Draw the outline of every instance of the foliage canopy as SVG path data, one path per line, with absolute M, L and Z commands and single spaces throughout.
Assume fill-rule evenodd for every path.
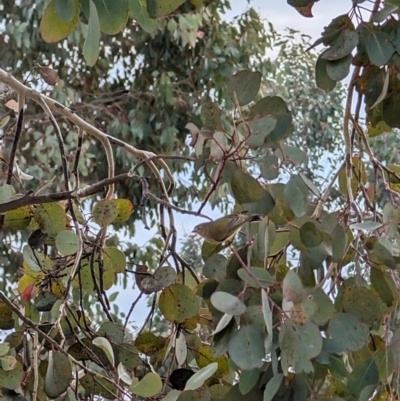
M 334 18 L 311 47 L 324 46 L 318 57 L 305 53 L 304 36 L 298 46 L 293 30 L 281 38 L 270 25 L 268 34 L 253 8 L 237 18 L 235 25 L 221 19 L 220 14 L 230 4 L 226 1 L 176 0 L 64 0 L 36 1 L 32 8 L 23 0 L 19 6 L 8 0 L 1 5 L 6 32 L 2 35 L 0 81 L 2 85 L 2 171 L 0 191 L 0 223 L 5 255 L 4 282 L 0 296 L 0 329 L 8 332 L 0 347 L 0 385 L 3 396 L 16 400 L 22 393 L 35 400 L 60 399 L 244 400 L 396 400 L 399 392 L 399 274 L 400 263 L 399 202 L 400 165 L 380 161 L 373 152 L 374 141 L 400 127 L 397 109 L 399 42 L 398 0 L 352 1 L 349 13 Z M 201 250 L 190 237 L 181 250 L 177 245 L 176 213 L 203 217 L 206 204 L 228 210 L 233 203 L 234 212 L 260 215 L 260 221 L 249 224 L 232 244 L 202 243 Z M 146 225 L 160 227 L 146 258 L 117 239 L 121 226 L 130 226 L 140 217 Z M 117 312 L 115 296 L 108 291 L 132 274 L 139 292 L 126 317 Z M 132 328 L 129 318 L 143 295 L 152 298 L 152 309 L 142 328 Z M 314 0 L 287 0 L 302 16 L 311 17 Z M 325 183 L 318 176 L 318 157 L 335 158 L 335 172 L 322 171 Z M 278 47 L 278 67 L 265 58 L 266 48 Z M 343 86 L 339 83 L 350 75 L 344 113 L 340 115 Z M 11 251 L 17 243 L 22 251 Z M 91 197 L 91 205 L 81 203 Z

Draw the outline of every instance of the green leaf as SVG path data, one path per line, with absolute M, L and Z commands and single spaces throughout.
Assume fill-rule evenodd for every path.
M 352 55 L 348 55 L 342 58 L 330 61 L 327 61 L 326 66 L 326 70 L 328 75 L 332 80 L 336 81 L 340 81 L 344 79 L 349 73 L 352 60 Z
M 309 321 L 303 324 L 293 324 L 290 320 L 286 320 L 282 326 L 279 335 L 279 342 L 282 353 L 281 354 L 282 367 L 284 374 L 287 374 L 290 365 L 296 369 L 296 373 L 301 373 L 302 371 L 309 373 L 313 371 L 313 367 L 309 359 L 316 357 L 320 352 L 322 348 L 322 339 L 321 334 L 317 326 L 313 323 Z
M 398 299 L 398 292 L 392 277 L 389 272 L 383 271 L 377 267 L 373 265 L 371 267 L 371 272 L 370 277 L 372 286 L 383 302 L 389 307 L 393 305 L 394 301 Z
M 347 241 L 348 241 L 346 232 L 342 225 L 338 224 L 334 230 L 332 234 L 332 260 L 335 262 L 340 262 L 342 259 L 347 246 Z
M 264 320 L 267 330 L 268 333 L 271 337 L 273 334 L 273 315 L 272 310 L 270 306 L 269 299 L 267 295 L 266 291 L 262 290 L 262 308 Z
M 170 14 L 183 4 L 186 0 L 147 0 L 147 4 L 149 16 L 152 18 L 164 17 Z
M 239 387 L 240 393 L 244 395 L 248 393 L 256 384 L 259 378 L 260 374 L 260 369 L 255 369 L 247 370 L 243 370 L 240 375 L 239 382 Z
M 73 19 L 75 15 L 75 7 L 79 7 L 79 3 L 74 0 L 55 0 L 55 9 L 59 17 L 65 21 L 66 22 L 71 22 Z
M 281 148 L 282 149 L 276 150 L 275 154 L 281 159 L 282 159 L 282 151 L 286 159 L 289 159 L 291 163 L 296 164 L 294 165 L 298 166 L 302 165 L 306 167 L 307 166 L 309 161 L 308 157 L 304 151 L 297 147 L 291 146 L 282 143 Z
M 152 397 L 159 393 L 162 389 L 162 381 L 159 375 L 153 372 L 151 372 L 146 374 L 140 382 L 130 387 L 130 391 L 134 394 L 147 398 Z
M 268 96 L 263 98 L 251 107 L 249 114 L 249 121 L 264 118 L 274 118 L 276 122 L 274 129 L 265 137 L 265 145 L 273 147 L 277 147 L 281 141 L 285 139 L 291 135 L 294 129 L 292 122 L 292 116 L 284 100 L 278 96 Z M 271 128 L 268 125 L 268 130 Z
M 42 312 L 46 312 L 51 311 L 51 310 L 53 306 L 56 302 L 58 298 L 55 294 L 49 291 L 40 291 L 38 295 L 36 297 L 34 301 L 34 306 L 37 311 Z
M 66 215 L 65 211 L 62 206 L 56 203 L 50 203 L 46 204 L 38 205 L 37 206 L 34 213 L 34 217 L 35 221 L 39 224 L 40 228 L 50 237 L 56 237 L 59 232 L 65 230 L 66 226 Z
M 93 220 L 102 227 L 106 227 L 114 221 L 118 215 L 117 207 L 113 201 L 107 200 L 101 200 L 95 204 L 92 210 Z
M 119 345 L 113 344 L 115 356 L 115 365 L 122 364 L 125 368 L 129 369 L 133 369 L 137 367 L 137 366 L 141 364 L 141 360 L 139 356 L 139 351 L 135 346 L 130 343 L 122 343 Z
M 267 384 L 264 391 L 263 401 L 272 401 L 272 400 L 278 391 L 282 383 L 284 376 L 281 372 L 270 379 Z
M 389 33 L 385 31 L 378 31 L 379 28 L 369 25 L 369 31 L 368 29 L 369 36 L 365 38 L 366 44 L 366 50 L 371 63 L 377 66 L 382 66 L 386 64 L 390 59 L 394 53 L 395 49 L 392 43 L 391 44 Z
M 359 230 L 363 230 L 372 231 L 382 227 L 382 224 L 378 222 L 371 221 L 368 221 L 360 223 L 355 223 L 350 225 L 350 228 Z
M 58 13 L 59 7 L 56 9 L 56 0 L 51 0 L 47 6 L 43 14 L 40 25 L 40 32 L 44 41 L 48 43 L 55 43 L 67 37 L 74 29 L 78 22 L 79 18 L 80 9 L 78 0 L 74 0 L 74 13 L 72 19 L 69 20 L 71 10 L 70 9 L 65 12 L 65 7 L 63 7 L 62 16 L 68 18 L 68 20 L 64 20 Z M 67 4 L 71 4 L 69 0 Z M 57 2 L 59 4 L 61 0 Z
M 397 265 L 395 260 L 392 254 L 389 249 L 387 249 L 383 244 L 376 242 L 373 247 L 373 253 L 376 258 L 377 258 L 388 267 L 393 270 L 396 269 Z M 387 245 L 391 245 L 389 242 Z
M 56 237 L 56 246 L 58 250 L 61 254 L 65 256 L 74 254 L 78 251 L 79 245 L 79 238 L 75 232 L 68 230 L 63 230 L 58 233 Z
M 382 313 L 380 307 L 379 298 L 365 287 L 346 287 L 344 291 L 342 304 L 344 312 L 352 314 L 362 322 L 371 326 L 382 318 Z
M 39 272 L 44 269 L 48 270 L 52 270 L 53 262 L 48 256 L 38 252 L 26 244 L 23 248 L 23 257 L 24 261 L 30 270 L 35 272 Z
M 290 270 L 286 275 L 283 281 L 282 290 L 284 299 L 289 302 L 297 303 L 301 301 L 304 295 L 304 291 L 303 286 L 299 277 L 294 270 Z
M 89 0 L 89 9 L 88 28 L 87 35 L 83 47 L 83 54 L 86 62 L 89 66 L 93 66 L 96 62 L 99 54 L 100 36 L 100 23 L 98 14 L 97 9 L 93 1 L 94 0 Z
M 215 308 L 219 310 L 224 313 L 232 315 L 241 315 L 246 311 L 246 307 L 242 301 L 235 296 L 229 293 L 220 291 L 215 291 L 211 297 L 211 302 Z
M 31 210 L 29 206 L 18 208 L 10 211 L 5 214 L 4 223 L 4 228 L 7 228 L 15 230 L 22 230 L 28 227 L 30 223 L 32 218 L 32 214 Z
M 110 343 L 106 338 L 102 337 L 96 337 L 96 338 L 92 340 L 92 344 L 99 348 L 104 352 L 113 367 L 115 363 L 114 354 L 113 348 L 112 348 Z
M 214 279 L 220 282 L 226 277 L 226 273 L 227 261 L 226 257 L 220 254 L 216 254 L 205 260 L 205 263 L 203 269 L 203 273 L 205 277 L 210 279 Z
M 232 334 L 229 340 L 228 348 L 229 354 L 233 362 L 240 368 L 246 370 L 250 370 L 256 368 L 260 368 L 263 364 L 262 360 L 265 356 L 264 338 L 261 332 L 255 327 L 251 325 L 246 325 L 242 324 L 239 329 Z
M 115 274 L 125 272 L 126 264 L 126 256 L 122 251 L 115 247 L 103 247 L 103 261 L 104 265 L 107 270 L 113 270 Z
M 354 316 L 347 313 L 336 313 L 331 319 L 328 326 L 327 333 L 334 342 L 340 347 L 337 352 L 338 353 L 344 352 L 346 350 L 354 352 L 363 348 L 368 343 L 368 334 L 365 333 L 358 319 Z
M 182 393 L 181 391 L 177 390 L 172 390 L 167 393 L 167 394 L 163 399 L 162 397 L 162 401 L 177 401 L 179 397 Z
M 372 17 L 371 21 L 376 23 L 380 23 L 384 22 L 386 18 L 387 18 L 393 13 L 397 11 L 398 7 L 398 5 L 394 5 L 388 4 L 385 3 L 384 8 L 373 14 Z
M 319 326 L 323 326 L 330 320 L 334 313 L 334 306 L 331 300 L 322 289 L 318 288 L 312 288 L 306 290 L 303 298 L 299 306 L 305 315 L 313 322 Z
M 10 344 L 7 342 L 2 342 L 4 343 L 0 343 L 0 357 L 5 356 L 8 352 L 10 349 Z
M 147 0 L 128 0 L 128 4 L 131 17 L 137 21 L 143 30 L 149 33 L 154 32 L 157 27 L 157 20 L 152 18 L 151 19 L 147 10 Z
M 95 262 L 91 267 L 89 263 L 83 263 L 80 270 L 78 272 L 73 281 L 73 288 L 81 288 L 85 291 L 89 293 L 96 293 L 96 287 L 104 291 L 108 290 L 114 285 L 115 275 L 112 266 L 104 264 L 102 268 L 100 268 L 99 263 Z
M 5 184 L 0 187 L 0 203 L 5 203 L 16 198 L 16 194 L 14 189 L 12 186 L 12 185 Z
M 24 375 L 24 372 L 22 364 L 18 360 L 14 369 L 8 371 L 4 371 L 0 370 L 0 386 L 5 388 L 8 389 L 13 390 L 20 386 L 22 380 Z
M 314 223 L 310 222 L 305 222 L 300 228 L 300 236 L 301 240 L 305 246 L 309 248 L 313 248 L 321 244 L 323 240 L 323 236 L 321 232 L 319 231 Z
M 373 358 L 370 358 L 357 364 L 349 376 L 348 380 L 347 387 L 350 393 L 358 397 L 364 389 L 368 386 L 370 393 L 368 397 L 363 399 L 367 400 L 371 397 L 379 380 L 379 372 L 375 362 Z
M 213 331 L 211 335 L 213 335 L 220 332 L 228 326 L 233 317 L 233 315 L 229 314 L 224 314 L 219 321 L 214 331 Z
M 217 370 L 218 366 L 218 362 L 214 362 L 197 371 L 193 376 L 192 375 L 186 383 L 184 390 L 195 390 L 203 385 L 205 381 L 211 377 Z
M 337 38 L 331 45 L 321 56 L 324 60 L 336 60 L 341 59 L 350 54 L 357 45 L 359 40 L 359 36 L 357 31 L 351 30 L 346 30 L 341 32 L 341 33 Z
M 267 288 L 272 285 L 276 284 L 276 281 L 266 269 L 262 268 L 254 267 L 249 267 L 250 274 L 243 268 L 239 269 L 237 273 L 240 278 L 244 281 L 250 286 L 256 288 Z
M 73 377 L 71 365 L 68 358 L 64 355 L 59 352 L 51 350 L 49 353 L 49 360 L 45 379 L 44 390 L 47 396 L 51 398 L 56 398 L 66 391 Z
M 277 123 L 277 119 L 273 116 L 263 116 L 252 119 L 248 121 L 248 126 L 250 129 L 250 135 L 246 140 L 246 144 L 252 149 L 256 149 L 265 145 L 266 139 L 275 128 Z
M 307 17 L 313 17 L 312 12 L 312 8 L 314 4 L 314 3 L 319 0 L 287 0 L 288 4 L 293 6 L 302 16 Z
M 6 356 L 0 357 L 0 361 L 1 367 L 4 371 L 10 371 L 14 370 L 17 364 L 17 361 L 13 356 L 10 355 Z
M 253 72 L 247 69 L 238 72 L 234 75 L 233 75 L 228 84 L 228 88 L 231 97 L 234 102 L 238 101 L 239 106 L 244 106 L 251 102 L 256 96 L 259 90 L 262 76 L 261 72 L 257 71 Z
M 328 61 L 322 58 L 323 54 L 318 57 L 316 64 L 315 70 L 316 78 L 316 83 L 318 87 L 318 88 L 322 89 L 327 92 L 328 92 L 332 91 L 335 87 L 336 85 L 336 81 L 334 80 L 328 75 L 327 70 L 327 65 Z
M 188 287 L 182 284 L 172 284 L 172 285 L 164 289 L 161 293 L 159 300 L 159 307 L 160 311 L 168 321 L 179 323 L 183 322 L 187 319 L 194 317 L 198 313 L 199 305 L 198 300 L 194 292 Z
M 252 202 L 256 202 L 260 200 L 263 194 L 263 189 L 260 183 L 254 178 L 250 175 L 239 168 L 237 168 L 234 172 L 231 179 L 231 187 L 233 195 L 239 204 L 249 203 Z
M 153 275 L 144 278 L 141 284 L 144 289 L 149 292 L 156 292 L 161 290 L 166 287 L 168 287 L 175 282 L 177 275 L 175 270 L 170 266 L 165 266 L 157 268 Z
M 152 333 L 148 332 L 149 333 L 142 333 L 138 335 L 135 341 L 135 346 L 139 351 L 148 355 L 153 355 L 161 350 L 165 346 L 166 342 L 163 337 L 157 336 Z
M 307 199 L 309 191 L 307 187 L 299 175 L 292 175 L 289 180 L 285 186 L 284 192 L 285 198 L 296 216 L 300 217 L 306 214 L 308 205 Z
M 92 0 L 96 7 L 99 19 L 101 32 L 110 35 L 114 35 L 120 32 L 125 28 L 128 17 L 128 0 L 120 0 L 116 1 L 112 0 Z

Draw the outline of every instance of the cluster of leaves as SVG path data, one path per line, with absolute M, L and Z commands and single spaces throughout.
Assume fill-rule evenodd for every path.
M 13 330 L 0 345 L 0 384 L 4 396 L 25 390 L 41 400 L 92 398 L 188 400 L 289 400 L 325 399 L 342 400 L 396 399 L 400 392 L 398 375 L 400 326 L 398 318 L 400 257 L 399 202 L 400 165 L 384 165 L 374 157 L 367 136 L 380 124 L 384 132 L 398 125 L 392 102 L 396 97 L 396 1 L 374 2 L 369 23 L 362 21 L 360 0 L 354 0 L 349 14 L 334 19 L 317 42 L 327 47 L 316 62 L 316 83 L 328 92 L 354 67 L 343 124 L 345 157 L 324 191 L 307 173 L 308 155 L 292 144 L 296 128 L 294 115 L 281 95 L 260 93 L 263 72 L 245 68 L 231 76 L 232 66 L 225 72 L 228 82 L 214 99 L 201 102 L 201 118 L 186 122 L 191 133 L 195 170 L 208 182 L 199 215 L 207 202 L 213 205 L 231 195 L 235 202 L 234 211 L 258 214 L 262 221 L 246 226 L 244 245 L 202 243 L 201 256 L 204 263 L 201 276 L 177 253 L 173 212 L 194 213 L 171 204 L 165 183 L 147 155 L 142 153 L 143 183 L 150 171 L 155 177 L 154 187 L 142 183 L 143 191 L 160 205 L 163 251 L 154 271 L 138 264 L 134 275 L 141 295 L 133 303 L 124 325 L 112 316 L 107 291 L 113 287 L 117 275 L 127 273 L 125 253 L 105 241 L 108 227 L 127 221 L 134 209 L 130 200 L 114 197 L 112 192 L 93 206 L 89 218 L 84 217 L 72 200 L 81 192 L 72 190 L 65 205 L 49 201 L 18 207 L 21 200 L 29 199 L 30 193 L 20 197 L 10 183 L 0 186 L 0 207 L 17 206 L 0 215 L 2 226 L 10 230 L 30 229 L 31 233 L 23 250 L 23 274 L 18 283 L 19 300 L 12 300 L 0 291 L 0 329 Z M 108 21 L 98 1 L 82 2 L 82 11 L 88 20 L 85 56 L 89 62 L 99 44 L 91 38 L 119 22 L 119 31 L 126 25 L 128 8 Z M 142 294 L 153 294 L 165 325 L 162 332 L 151 324 L 151 315 L 137 334 L 129 331 L 128 320 Z M 42 20 L 41 30 L 52 31 L 51 15 L 70 33 L 80 2 L 51 0 Z M 162 2 L 151 0 L 137 3 L 151 15 L 167 15 L 178 7 L 194 7 L 182 1 Z M 338 210 L 328 209 L 326 202 L 334 185 L 342 196 Z M 314 0 L 289 0 L 303 15 L 310 16 Z M 87 311 L 94 299 L 101 304 L 102 315 L 92 322 Z M 365 127 L 359 122 L 361 101 L 364 97 L 368 121 Z M 383 189 L 390 195 L 383 208 L 378 207 L 379 191 Z M 350 103 L 356 89 L 360 98 L 353 116 Z M 130 148 L 124 142 L 103 136 L 124 151 Z M 373 185 L 367 184 L 367 165 L 373 166 Z M 21 127 L 23 111 L 17 108 L 19 116 L 17 127 Z M 166 176 L 171 177 L 167 164 L 161 164 Z M 163 214 L 169 213 L 169 232 Z M 171 102 L 178 93 L 167 93 Z M 356 28 L 352 19 L 361 21 Z

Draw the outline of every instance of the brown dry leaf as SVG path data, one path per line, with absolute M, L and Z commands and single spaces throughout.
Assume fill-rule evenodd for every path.
M 50 85 L 55 86 L 59 80 L 59 76 L 57 72 L 51 68 L 38 65 L 39 69 L 39 72 L 42 78 L 46 83 Z
M 5 105 L 5 106 L 14 111 L 17 113 L 18 111 L 18 102 L 13 99 L 9 100 Z

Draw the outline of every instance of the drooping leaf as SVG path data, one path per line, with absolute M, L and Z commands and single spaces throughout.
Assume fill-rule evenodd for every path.
M 55 8 L 58 15 L 60 17 L 66 22 L 70 22 L 73 20 L 75 13 L 75 8 L 80 4 L 74 0 L 55 0 Z
M 315 2 L 319 1 L 317 0 L 287 0 L 288 4 L 294 7 L 302 16 L 307 17 L 313 17 L 312 12 L 312 8 Z
M 315 69 L 315 73 L 316 83 L 319 88 L 324 90 L 328 92 L 332 91 L 335 87 L 336 85 L 336 81 L 332 79 L 329 75 L 327 71 L 327 65 L 328 61 L 323 58 L 322 59 L 322 55 L 320 55 L 317 60 Z
M 231 186 L 233 195 L 239 204 L 242 204 L 252 202 L 256 202 L 260 200 L 263 193 L 263 189 L 259 182 L 249 174 L 238 168 L 233 174 L 231 180 Z
M 263 401 L 272 401 L 272 400 L 279 389 L 283 380 L 284 376 L 281 372 L 273 377 L 269 381 L 266 386 L 264 392 L 264 396 Z
M 65 1 L 64 0 L 62 10 L 59 6 L 62 1 L 56 0 L 51 0 L 48 4 L 43 14 L 40 25 L 40 32 L 43 40 L 49 43 L 55 43 L 67 37 L 74 29 L 78 22 L 80 9 L 78 0 L 74 0 L 73 14 L 71 19 L 72 10 L 71 6 L 72 2 L 71 0 Z
M 361 32 L 368 32 L 369 36 L 365 39 L 366 43 L 366 50 L 371 63 L 377 66 L 382 66 L 386 64 L 390 59 L 395 52 L 395 48 L 391 42 L 389 33 L 382 30 L 370 24 L 368 30 L 364 30 Z
M 128 0 L 128 4 L 131 17 L 137 21 L 142 29 L 147 32 L 150 33 L 156 29 L 157 25 L 156 19 L 150 17 L 147 8 L 147 0 Z
M 73 377 L 71 365 L 69 359 L 64 355 L 57 351 L 50 351 L 49 356 L 49 361 L 46 374 L 45 381 L 44 390 L 47 396 L 51 398 L 56 398 L 66 391 Z
M 234 102 L 238 101 L 238 105 L 241 106 L 247 105 L 249 103 L 254 99 L 258 92 L 260 87 L 262 74 L 258 71 L 252 71 L 245 69 L 247 70 L 242 70 L 233 75 L 229 82 L 228 89 L 230 92 L 231 97 Z
M 239 387 L 240 393 L 244 395 L 248 393 L 256 384 L 259 378 L 260 374 L 260 370 L 256 368 L 255 369 L 247 370 L 243 370 L 241 373 L 239 381 Z
M 104 33 L 110 35 L 114 35 L 118 33 L 124 29 L 128 18 L 128 0 L 121 0 L 117 1 L 111 0 L 93 0 L 97 10 L 100 24 L 100 30 Z
M 369 358 L 356 365 L 353 370 L 349 376 L 347 385 L 348 391 L 358 397 L 368 386 L 368 395 L 362 398 L 366 400 L 370 398 L 375 390 L 375 387 L 379 380 L 379 372 L 375 362 L 373 358 Z
M 99 54 L 100 36 L 100 24 L 99 17 L 96 6 L 93 0 L 89 0 L 89 8 L 88 29 L 87 33 L 83 47 L 83 54 L 86 62 L 89 66 L 93 66 L 96 62 Z
M 296 303 L 301 301 L 304 295 L 304 291 L 303 286 L 300 279 L 294 270 L 290 270 L 286 275 L 283 281 L 283 286 L 282 290 L 283 292 L 283 296 L 286 301 Z
M 106 355 L 110 363 L 114 366 L 115 363 L 114 352 L 109 341 L 106 338 L 102 337 L 96 337 L 96 338 L 92 340 L 92 344 L 97 347 L 101 349 Z
M 126 257 L 124 253 L 119 249 L 115 247 L 104 247 L 103 252 L 103 262 L 107 270 L 112 270 L 116 273 L 121 273 L 125 272 L 126 264 Z

